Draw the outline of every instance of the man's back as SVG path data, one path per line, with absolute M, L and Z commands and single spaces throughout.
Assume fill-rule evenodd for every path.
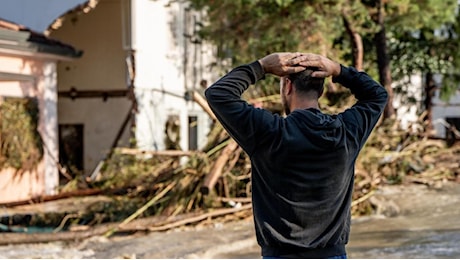
M 383 87 L 373 80 L 367 74 L 334 63 L 323 56 L 304 54 L 270 54 L 263 59 L 253 63 L 237 67 L 206 90 L 206 96 L 209 104 L 218 119 L 229 133 L 252 159 L 252 187 L 253 209 L 257 240 L 262 249 L 262 256 L 308 258 L 322 258 L 344 255 L 350 227 L 350 212 L 354 174 L 354 164 L 359 152 L 379 119 L 387 100 L 387 94 Z M 302 101 L 299 96 L 281 96 L 285 99 L 294 98 L 289 100 L 291 112 L 285 119 L 266 110 L 255 108 L 240 98 L 249 85 L 263 79 L 267 69 L 280 76 L 288 70 L 297 71 L 300 67 L 295 63 L 299 61 L 319 69 L 318 75 L 333 76 L 333 80 L 350 89 L 358 100 L 352 107 L 337 115 L 326 115 L 308 105 L 297 103 Z M 289 88 L 285 94 L 282 89 L 282 95 L 292 95 Z
M 252 188 L 255 220 L 258 239 L 264 246 L 263 255 L 290 255 L 296 250 L 303 251 L 309 248 L 328 248 L 327 250 L 341 250 L 334 249 L 334 245 L 343 245 L 348 241 L 349 218 L 349 210 L 345 210 L 350 203 L 353 184 L 353 165 L 357 155 L 358 147 L 353 147 L 357 137 L 347 136 L 346 126 L 339 116 L 326 115 L 315 109 L 296 110 L 285 118 L 277 117 L 278 123 L 271 123 L 274 129 L 266 129 L 266 133 L 251 156 L 252 168 Z

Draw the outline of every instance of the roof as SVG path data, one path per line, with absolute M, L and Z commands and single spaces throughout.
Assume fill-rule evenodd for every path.
M 43 34 L 33 31 L 22 25 L 17 24 L 0 18 L 0 50 L 7 50 L 10 52 L 17 52 L 36 53 L 56 55 L 69 58 L 78 58 L 82 56 L 83 52 L 74 48 L 73 46 L 69 45 L 48 37 Z
M 51 31 L 56 30 L 61 27 L 64 20 L 69 14 L 77 14 L 77 15 L 89 13 L 91 11 L 95 9 L 100 0 L 87 0 L 85 3 L 78 5 L 75 7 L 62 14 L 61 16 L 54 20 L 45 32 L 46 35 L 49 35 Z

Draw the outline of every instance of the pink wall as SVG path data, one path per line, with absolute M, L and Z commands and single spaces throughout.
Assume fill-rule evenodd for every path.
M 38 168 L 34 171 L 19 172 L 12 168 L 4 169 L 0 171 L 0 203 L 12 202 L 30 199 L 44 194 L 44 165 L 43 161 L 36 167 Z
M 58 186 L 59 177 L 55 160 L 58 156 L 57 123 L 57 110 L 56 61 L 37 57 L 14 55 L 3 55 L 0 51 L 0 97 L 33 97 L 37 98 L 39 105 L 39 115 L 38 130 L 46 147 L 43 157 L 34 171 L 19 172 L 12 168 L 0 169 L 0 203 L 24 200 L 43 195 L 55 194 Z

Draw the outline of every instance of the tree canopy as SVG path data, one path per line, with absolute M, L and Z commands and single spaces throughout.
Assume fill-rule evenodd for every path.
M 200 32 L 202 37 L 217 46 L 219 58 L 231 60 L 233 65 L 251 61 L 272 52 L 283 51 L 295 51 L 320 53 L 345 64 L 357 66 L 380 80 L 385 87 L 391 88 L 393 80 L 400 80 L 409 74 L 417 72 L 424 73 L 439 73 L 449 75 L 450 84 L 444 84 L 444 93 L 451 94 L 458 82 L 452 75 L 453 67 L 459 63 L 457 55 L 459 46 L 457 38 L 458 28 L 457 1 L 451 0 L 330 0 L 326 1 L 316 0 L 303 1 L 293 0 L 189 0 L 193 8 L 206 11 L 208 19 Z

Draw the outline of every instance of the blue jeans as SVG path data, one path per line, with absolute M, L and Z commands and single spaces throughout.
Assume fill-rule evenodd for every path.
M 329 257 L 326 259 L 347 259 L 347 255 L 345 254 L 343 255 L 341 255 Z M 263 259 L 282 259 L 281 257 L 277 257 L 263 256 Z

